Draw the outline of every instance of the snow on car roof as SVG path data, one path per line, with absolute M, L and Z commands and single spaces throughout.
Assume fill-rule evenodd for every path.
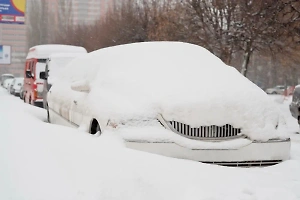
M 159 113 L 168 121 L 177 121 L 195 127 L 210 125 L 221 125 L 230 124 L 237 128 L 242 128 L 243 133 L 254 139 L 266 140 L 273 137 L 281 137 L 285 132 L 281 130 L 275 132 L 275 126 L 282 123 L 279 110 L 265 93 L 265 92 L 239 73 L 235 68 L 226 65 L 218 58 L 204 48 L 196 45 L 179 42 L 144 42 L 117 46 L 101 49 L 90 53 L 69 63 L 61 77 L 60 91 L 60 95 L 64 96 L 64 101 L 68 102 L 72 82 L 85 80 L 89 82 L 91 89 L 88 96 L 89 106 L 84 108 L 84 112 L 91 112 L 95 115 L 103 115 L 115 120 L 127 118 L 155 117 Z
M 35 46 L 30 48 L 27 56 L 26 59 L 34 58 L 38 58 L 45 59 L 51 54 L 56 53 L 64 53 L 62 52 L 71 53 L 85 53 L 87 52 L 85 48 L 78 46 L 66 45 L 52 44 L 49 44 L 45 45 L 41 45 Z
M 0 76 L 10 76 L 14 77 L 14 75 L 12 74 L 3 74 Z

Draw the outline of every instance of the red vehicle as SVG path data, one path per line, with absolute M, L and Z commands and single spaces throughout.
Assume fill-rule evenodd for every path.
M 48 45 L 40 45 L 30 48 L 28 54 L 26 58 L 26 62 L 24 72 L 24 87 L 23 91 L 24 99 L 23 97 L 24 102 L 31 104 L 36 106 L 43 107 L 43 84 L 44 80 L 40 78 L 40 72 L 45 72 L 46 61 L 49 56 L 54 53 L 82 53 L 82 52 L 86 53 L 86 49 L 82 47 L 77 46 L 65 45 L 54 45 L 50 44 Z

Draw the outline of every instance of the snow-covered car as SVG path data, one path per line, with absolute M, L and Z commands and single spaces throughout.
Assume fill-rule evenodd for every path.
M 276 87 L 266 89 L 266 93 L 269 94 L 283 94 L 285 90 L 286 87 L 283 85 L 279 85 L 275 86 Z
M 23 87 L 24 78 L 22 77 L 16 77 L 18 78 L 14 78 L 14 79 L 10 86 L 10 93 L 16 96 L 19 96 L 21 91 L 22 85 Z
M 225 165 L 265 165 L 274 164 L 289 159 L 290 149 L 290 140 L 287 134 L 285 123 L 279 109 L 266 93 L 242 75 L 234 68 L 226 65 L 219 59 L 207 50 L 199 46 L 180 42 L 146 42 L 123 45 L 101 49 L 87 54 L 70 62 L 53 85 L 48 94 L 48 119 L 53 123 L 77 127 L 92 134 L 109 133 L 113 132 L 123 139 L 127 147 L 140 150 L 172 157 Z
M 23 83 L 20 89 L 20 94 L 19 95 L 20 99 L 24 100 L 24 85 Z
M 2 74 L 0 77 L 1 86 L 3 86 L 3 85 L 5 81 L 5 80 L 9 79 L 13 79 L 14 77 L 14 75 L 12 74 Z
M 8 78 L 10 79 L 6 79 L 3 83 L 3 87 L 9 91 L 10 87 L 10 85 L 14 79 L 15 78 Z

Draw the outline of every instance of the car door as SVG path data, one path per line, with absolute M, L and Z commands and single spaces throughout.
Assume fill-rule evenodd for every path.
M 72 101 L 71 105 L 70 116 L 71 122 L 79 126 L 83 123 L 83 121 L 89 113 L 88 110 L 87 98 L 89 93 L 90 88 L 89 87 L 89 83 L 87 80 L 83 79 L 81 80 L 72 82 L 70 86 L 72 91 Z
M 70 111 L 70 121 L 74 124 L 78 126 L 80 126 L 82 122 L 83 118 L 83 117 L 85 114 L 86 108 L 85 104 L 86 100 L 88 94 L 84 92 L 73 91 L 71 106 Z
M 70 119 L 70 112 L 72 105 L 72 98 L 70 92 L 71 91 L 66 90 L 66 87 L 56 83 L 55 87 L 51 87 L 47 95 L 48 108 L 50 115 L 50 119 L 51 123 L 67 125 L 68 126 L 72 126 Z

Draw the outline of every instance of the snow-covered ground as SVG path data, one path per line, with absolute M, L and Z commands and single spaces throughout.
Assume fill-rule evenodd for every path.
M 184 199 L 193 200 L 283 200 L 293 200 L 300 199 L 300 135 L 295 133 L 299 129 L 296 120 L 291 117 L 288 109 L 289 99 L 284 100 L 281 96 L 271 96 L 278 104 L 286 119 L 292 140 L 291 159 L 275 166 L 260 168 L 231 168 L 160 156 L 125 148 L 122 140 L 111 132 L 104 132 L 101 137 L 95 137 L 75 129 L 45 123 L 46 117 L 45 110 L 24 104 L 20 99 L 10 95 L 0 87 L 0 200 L 104 200 L 108 199 L 133 200 L 167 200 L 180 200 Z

